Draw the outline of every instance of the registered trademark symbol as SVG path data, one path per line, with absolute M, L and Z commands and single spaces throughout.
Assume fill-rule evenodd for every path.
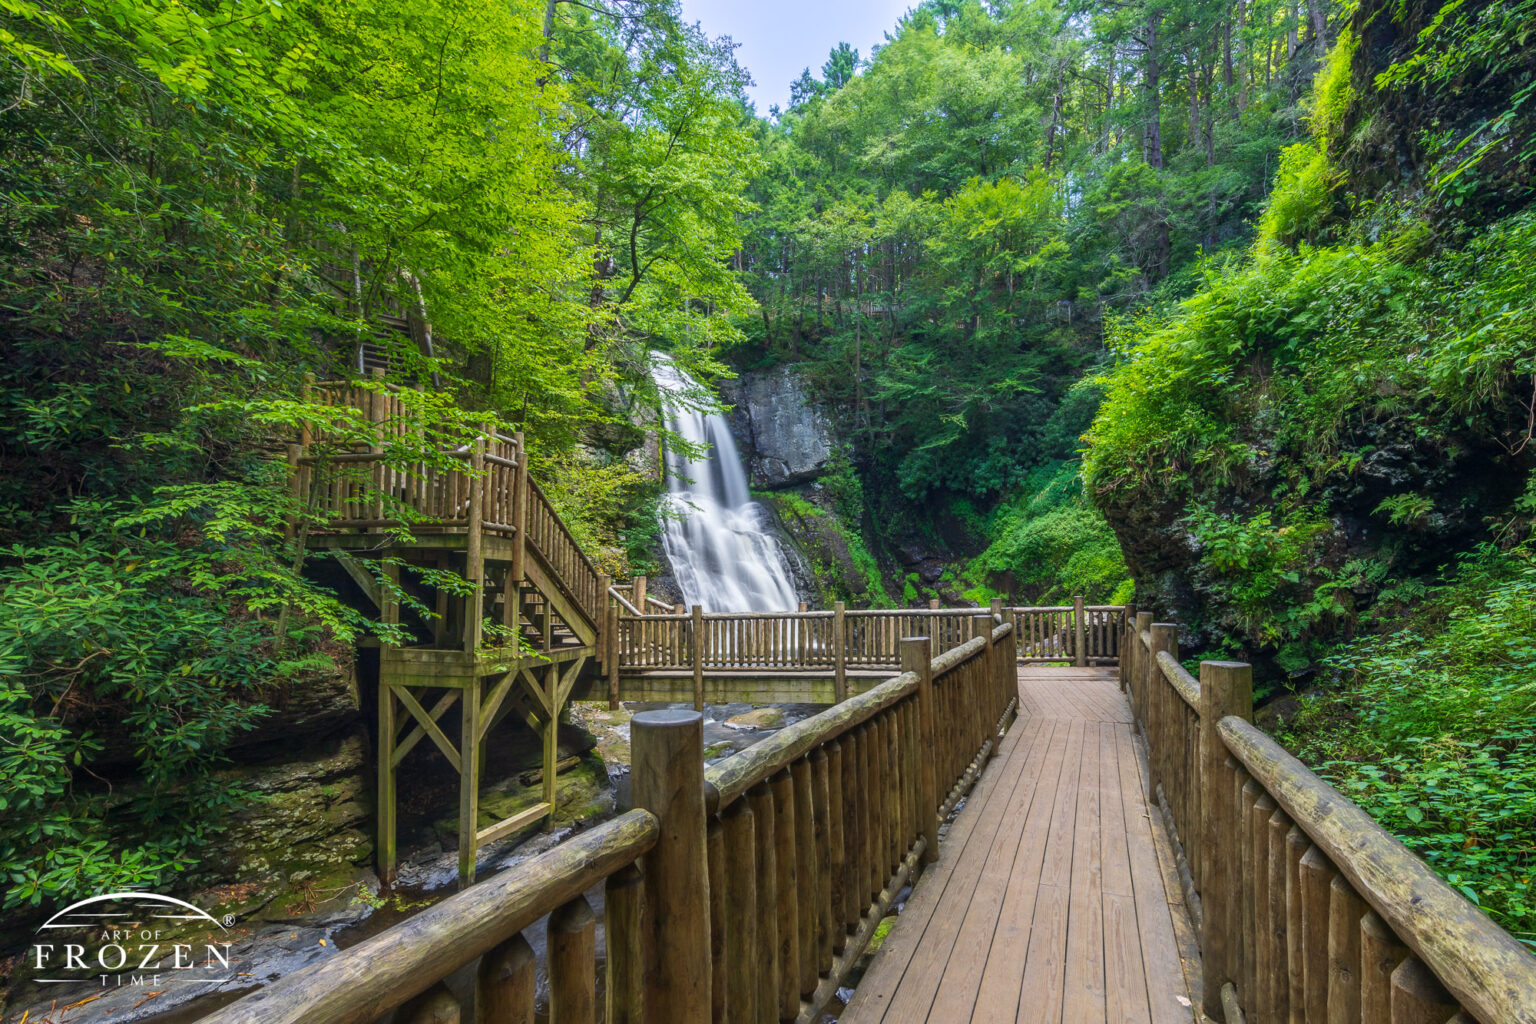
M 232 914 L 226 914 L 222 919 L 222 924 L 224 927 L 228 927 L 234 924 L 237 918 Z

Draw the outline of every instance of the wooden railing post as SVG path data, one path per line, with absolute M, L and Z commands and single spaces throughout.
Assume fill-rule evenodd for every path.
M 515 583 L 521 583 L 525 577 L 526 538 L 529 506 L 529 487 L 528 460 L 523 431 L 516 431 L 514 435 L 516 467 L 514 473 L 513 496 L 513 517 L 512 576 Z
M 1147 678 L 1146 665 L 1150 654 L 1141 639 L 1141 634 L 1151 628 L 1153 616 L 1151 612 L 1138 612 L 1135 619 L 1132 636 L 1134 654 L 1133 671 L 1128 681 L 1131 692 L 1133 716 L 1145 735 L 1146 725 L 1146 682 Z
M 1206 661 L 1200 664 L 1200 775 L 1202 819 L 1198 841 L 1186 843 L 1186 851 L 1197 848 L 1201 859 L 1200 882 L 1202 909 L 1201 947 L 1204 966 L 1202 999 L 1205 1012 L 1214 1019 L 1224 1020 L 1221 993 L 1223 983 L 1237 984 L 1237 950 L 1241 944 L 1241 936 L 1228 933 L 1244 876 L 1236 864 L 1228 839 L 1229 823 L 1235 814 L 1233 777 L 1226 765 L 1228 754 L 1217 728 L 1221 719 L 1231 714 L 1252 721 L 1252 668 L 1245 663 Z
M 702 605 L 693 605 L 692 610 L 692 640 L 691 644 L 694 705 L 696 711 L 702 711 L 704 706 L 703 669 L 706 641 Z
M 1074 636 L 1074 665 L 1078 667 L 1086 667 L 1088 663 L 1085 642 L 1085 602 L 1083 596 L 1079 595 L 1074 597 L 1073 602 Z
M 632 602 L 637 611 L 641 614 L 647 614 L 646 602 L 647 580 L 646 575 L 635 575 L 632 582 Z
M 711 1001 L 710 925 L 703 768 L 702 717 L 697 711 L 665 710 L 636 713 L 631 722 L 633 804 L 655 813 L 661 826 L 657 845 L 642 859 L 645 893 L 642 921 L 644 968 L 644 1018 L 647 1024 L 708 1024 Z
M 1157 663 L 1158 654 L 1165 651 L 1178 660 L 1177 627 L 1169 623 L 1155 623 L 1150 626 L 1151 646 L 1147 652 L 1145 697 L 1146 719 L 1144 723 L 1148 738 L 1149 791 L 1152 804 L 1156 805 L 1159 786 L 1166 788 L 1171 785 L 1170 765 L 1177 738 L 1172 735 L 1178 719 L 1171 713 L 1170 700 L 1181 700 L 1163 675 L 1161 667 Z M 1176 803 L 1177 795 L 1167 791 L 1166 797 L 1171 808 Z
M 466 578 L 472 590 L 465 598 L 464 635 L 464 653 L 473 656 L 480 645 L 482 628 L 484 567 L 483 545 L 482 510 L 485 437 L 482 433 L 472 444 L 469 466 L 470 471 L 468 485 L 469 499 L 466 547 Z
M 1118 663 L 1118 673 L 1121 690 L 1129 694 L 1129 682 L 1134 660 L 1135 646 L 1133 642 L 1137 612 L 1135 604 L 1129 604 L 1124 607 Z
M 917 824 L 926 842 L 922 859 L 924 865 L 933 863 L 938 853 L 938 808 L 940 801 L 936 778 L 935 723 L 935 701 L 932 670 L 932 640 L 927 637 L 902 638 L 900 646 L 902 672 L 913 672 L 918 678 L 918 697 L 921 745 L 924 755 L 920 759 L 920 769 L 918 781 L 920 816 Z
M 846 609 L 845 602 L 837 600 L 834 604 L 832 639 L 834 662 L 834 696 L 837 703 L 847 699 L 846 663 L 847 643 Z
M 928 608 L 931 610 L 938 610 L 941 606 L 940 600 L 936 598 L 931 598 L 928 602 Z

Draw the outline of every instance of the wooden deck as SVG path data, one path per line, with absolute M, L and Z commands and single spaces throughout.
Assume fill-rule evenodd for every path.
M 940 846 L 939 859 L 924 873 L 840 1021 L 846 1024 L 949 1022 L 1193 1022 L 1191 990 L 1198 992 L 1198 964 L 1168 841 L 1157 816 L 1148 815 L 1144 768 L 1132 738 L 1131 714 L 1112 669 L 1028 668 L 1020 670 L 1020 721 L 1009 733 Z

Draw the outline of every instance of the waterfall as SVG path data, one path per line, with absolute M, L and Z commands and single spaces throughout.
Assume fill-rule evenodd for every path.
M 653 377 L 661 393 L 668 428 L 691 443 L 709 445 L 708 453 L 698 461 L 670 451 L 666 454 L 669 513 L 663 537 L 665 551 L 687 605 L 699 604 L 708 612 L 782 611 L 795 609 L 798 599 L 783 550 L 767 527 L 766 510 L 751 500 L 742 460 L 723 416 L 694 409 L 697 401 L 682 396 L 702 394 L 701 386 L 659 352 L 653 363 Z

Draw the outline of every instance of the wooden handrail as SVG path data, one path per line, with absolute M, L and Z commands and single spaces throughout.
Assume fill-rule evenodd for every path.
M 975 638 L 933 658 L 928 638 L 903 639 L 904 670 L 868 692 L 789 728 L 707 770 L 703 766 L 702 716 L 692 711 L 641 712 L 631 721 L 633 810 L 482 882 L 348 950 L 302 970 L 205 1017 L 205 1024 L 360 1024 L 395 1010 L 401 1024 L 458 1018 L 464 1007 L 442 979 L 477 960 L 475 999 L 480 1019 L 533 1019 L 534 955 L 520 932 L 548 913 L 548 976 L 552 1019 L 592 1021 L 595 916 L 581 893 L 600 881 L 606 887 L 608 1020 L 705 1024 L 731 1005 L 750 1020 L 814 1020 L 846 980 L 898 895 L 937 850 L 939 823 L 979 775 L 1005 727 L 1015 699 L 1012 625 L 983 612 L 974 617 Z
M 349 949 L 288 975 L 202 1019 L 199 1024 L 364 1024 L 432 988 L 453 972 L 482 956 L 482 977 L 490 973 L 485 966 L 507 942 L 522 942 L 519 933 L 546 915 L 581 898 L 586 890 L 631 866 L 657 844 L 661 829 L 656 815 L 637 808 L 465 890 Z M 609 958 L 629 947 L 609 924 Z M 529 979 L 527 1012 L 532 1016 L 531 954 L 527 961 Z M 610 963 L 610 971 L 630 966 Z M 589 980 L 595 965 L 586 963 Z
M 722 906 L 712 912 L 725 956 L 713 961 L 712 1007 L 732 1006 L 747 1020 L 815 1021 L 854 967 L 898 893 L 937 852 L 939 813 L 954 807 L 980 772 L 1006 721 L 1014 678 L 1012 624 L 991 628 L 991 615 L 983 613 L 986 632 L 935 658 L 928 638 L 903 639 L 904 671 L 705 770 L 704 779 L 709 816 L 708 875 L 725 883 Z
M 1198 680 L 1179 665 L 1176 627 L 1127 608 L 1121 676 L 1138 726 L 1146 740 L 1149 786 L 1174 838 L 1200 936 L 1204 976 L 1203 1009 L 1213 1018 L 1231 1021 L 1237 1013 L 1259 1022 L 1304 1019 L 1363 1019 L 1400 1024 L 1423 1021 L 1469 1020 L 1536 1023 L 1536 958 L 1365 813 L 1252 724 L 1251 668 L 1241 663 L 1202 661 Z
M 1156 654 L 1156 662 L 1164 677 L 1178 695 L 1192 708 L 1198 710 L 1200 703 L 1200 682 L 1184 668 L 1170 652 L 1163 651 Z
M 629 611 L 632 616 L 638 616 L 642 613 L 632 604 L 614 587 L 610 587 L 608 590 L 609 595 L 618 603 L 621 608 Z
M 614 626 L 617 641 L 615 669 L 647 671 L 730 670 L 829 672 L 834 676 L 834 696 L 845 697 L 847 672 L 889 669 L 899 664 L 899 639 L 915 633 L 930 634 L 939 653 L 964 643 L 977 633 L 973 623 L 979 614 L 1010 623 L 1018 657 L 1026 661 L 1066 661 L 1080 665 L 1114 663 L 1118 660 L 1118 606 L 1069 614 L 1054 608 L 1003 608 L 999 602 L 995 612 L 979 608 L 842 610 L 724 613 L 638 613 L 633 602 L 625 604 Z M 615 674 L 610 687 L 620 686 Z
M 1228 716 L 1217 725 L 1226 748 L 1348 880 L 1353 888 L 1465 1008 L 1482 1021 L 1536 1022 L 1536 956 L 1453 888 L 1371 817 L 1248 721 Z
M 712 809 L 722 809 L 742 796 L 753 786 L 764 781 L 815 747 L 833 740 L 916 691 L 919 679 L 910 672 L 894 677 L 863 693 L 852 697 L 813 716 L 790 725 L 735 755 L 707 768 L 705 774 L 706 781 L 713 789 L 710 799 Z

